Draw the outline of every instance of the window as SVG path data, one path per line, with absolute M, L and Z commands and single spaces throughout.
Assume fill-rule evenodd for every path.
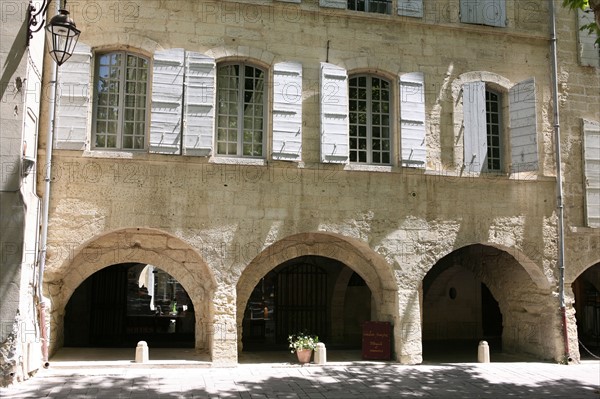
M 217 133 L 216 137 L 217 155 L 256 157 L 263 157 L 265 107 L 264 87 L 265 83 L 265 70 L 241 63 L 218 66 L 217 74 Z
M 464 164 L 468 171 L 478 173 L 487 171 L 496 172 L 508 172 L 513 173 L 538 171 L 537 124 L 535 82 L 533 78 L 516 84 L 506 91 L 499 92 L 494 90 L 497 86 L 481 81 L 468 82 L 463 84 L 464 140 Z
M 370 12 L 375 13 L 390 14 L 391 10 L 392 0 L 348 0 L 347 8 L 350 10 Z
M 120 149 L 141 150 L 145 148 L 147 99 L 149 62 L 146 58 L 126 52 L 113 52 L 97 56 L 95 86 L 96 93 L 93 147 L 104 149 Z
M 371 76 L 357 76 L 349 79 L 349 149 L 351 162 L 379 164 L 391 164 L 390 101 L 390 84 L 385 80 Z
M 492 171 L 500 171 L 502 168 L 502 159 L 501 155 L 502 151 L 501 138 L 500 134 L 501 130 L 501 96 L 497 92 L 486 90 L 486 121 L 487 143 L 487 170 Z

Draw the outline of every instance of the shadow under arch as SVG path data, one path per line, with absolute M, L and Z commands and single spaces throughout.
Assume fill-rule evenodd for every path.
M 446 257 L 452 254 L 469 247 L 477 246 L 494 248 L 509 255 L 521 266 L 523 270 L 537 287 L 542 290 L 549 290 L 553 288 L 553 283 L 543 272 L 532 258 L 523 251 L 514 247 L 510 247 L 496 243 L 484 242 L 474 242 L 470 243 L 465 243 L 462 245 L 440 253 L 438 257 L 434 258 L 427 269 L 423 269 L 418 279 L 421 280 L 430 272 L 433 267 Z M 539 252 L 532 255 L 542 256 Z
M 569 336 L 569 346 L 571 349 L 571 355 L 578 361 L 581 359 L 597 359 L 600 355 L 600 259 L 595 263 L 587 266 L 584 270 L 580 271 L 574 280 L 566 285 L 567 296 L 573 295 L 567 302 L 571 303 L 567 312 L 568 322 L 576 324 Z
M 268 272 L 287 261 L 303 256 L 319 256 L 336 260 L 342 263 L 360 275 L 371 291 L 374 302 L 375 314 L 373 315 L 376 320 L 395 322 L 398 316 L 398 303 L 397 292 L 398 288 L 392 268 L 383 257 L 370 248 L 367 243 L 335 233 L 319 232 L 311 232 L 292 235 L 278 241 L 264 250 L 252 260 L 242 273 L 236 286 L 237 298 L 237 310 L 236 314 L 238 329 L 241 329 L 245 309 L 253 289 Z M 242 331 L 238 331 L 238 351 L 241 346 Z
M 212 345 L 208 332 L 212 329 L 213 313 L 213 298 L 216 287 L 216 281 L 208 266 L 196 250 L 180 238 L 161 230 L 145 228 L 124 228 L 105 233 L 89 240 L 74 251 L 73 255 L 59 269 L 48 275 L 45 281 L 46 295 L 50 297 L 52 304 L 50 353 L 62 346 L 64 335 L 64 310 L 75 290 L 90 276 L 100 270 L 115 264 L 136 262 L 155 265 L 177 279 L 188 294 L 194 307 L 196 316 L 195 335 L 195 346 L 196 350 L 211 351 Z M 53 289 L 57 286 L 61 289 Z

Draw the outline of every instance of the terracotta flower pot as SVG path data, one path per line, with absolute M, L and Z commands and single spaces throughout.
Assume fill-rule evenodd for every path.
M 305 364 L 310 362 L 313 350 L 311 349 L 304 349 L 296 351 L 296 352 L 298 360 L 301 364 Z

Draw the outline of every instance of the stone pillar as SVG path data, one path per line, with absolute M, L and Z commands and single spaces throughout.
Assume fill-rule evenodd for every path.
M 416 364 L 422 362 L 421 319 L 421 313 L 419 297 L 419 292 L 416 288 L 413 290 L 398 290 L 399 315 L 398 320 L 394 328 L 394 340 L 397 360 L 403 364 Z

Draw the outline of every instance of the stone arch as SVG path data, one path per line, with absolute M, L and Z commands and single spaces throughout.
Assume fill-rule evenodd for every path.
M 359 274 L 365 281 L 371 291 L 374 304 L 375 316 L 378 320 L 394 322 L 397 318 L 398 312 L 397 287 L 396 280 L 391 267 L 382 256 L 373 251 L 366 243 L 334 233 L 320 232 L 312 232 L 293 235 L 276 242 L 264 250 L 250 262 L 240 277 L 236 286 L 237 296 L 237 326 L 241 329 L 244 311 L 253 289 L 268 272 L 286 261 L 308 255 L 320 256 L 337 260 L 341 262 Z M 238 330 L 238 347 L 241 348 L 241 341 L 242 333 Z
M 221 62 L 236 61 L 241 61 L 254 63 L 269 70 L 273 64 L 275 59 L 275 55 L 269 51 L 254 47 L 240 46 L 234 48 L 228 47 L 217 47 L 209 49 L 205 52 L 205 54 L 215 59 L 217 63 Z
M 165 271 L 178 280 L 190 297 L 196 312 L 195 349 L 211 351 L 212 343 L 209 332 L 213 321 L 213 297 L 216 286 L 216 281 L 208 266 L 194 248 L 179 238 L 163 231 L 146 228 L 126 228 L 105 233 L 89 240 L 76 249 L 72 255 L 61 268 L 48 275 L 45 282 L 46 294 L 50 297 L 52 305 L 51 332 L 51 351 L 55 350 L 62 345 L 63 337 L 64 310 L 75 289 L 89 277 L 96 272 L 114 264 L 135 262 L 151 264 Z
M 461 266 L 470 272 L 487 287 L 497 302 L 503 319 L 502 343 L 503 350 L 510 352 L 526 353 L 542 358 L 553 357 L 556 361 L 562 358 L 562 347 L 561 322 L 558 310 L 558 301 L 553 294 L 553 286 L 530 259 L 525 261 L 519 251 L 499 245 L 487 244 L 470 244 L 454 250 L 437 259 L 432 267 L 427 272 L 428 285 L 445 271 L 456 266 Z M 553 332 L 550 337 L 547 332 Z

